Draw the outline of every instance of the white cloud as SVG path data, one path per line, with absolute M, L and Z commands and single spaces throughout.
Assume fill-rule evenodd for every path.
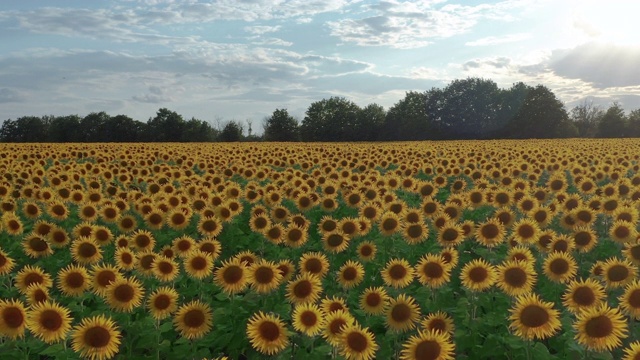
M 243 29 L 251 34 L 258 35 L 262 35 L 268 33 L 276 32 L 280 30 L 281 26 L 280 25 L 274 26 L 267 26 L 263 25 L 259 26 L 258 25 L 256 26 L 247 26 Z
M 493 36 L 485 37 L 480 39 L 465 43 L 466 46 L 490 46 L 500 44 L 508 43 L 517 42 L 531 38 L 531 34 L 525 33 L 518 33 L 516 34 L 512 34 L 501 36 Z

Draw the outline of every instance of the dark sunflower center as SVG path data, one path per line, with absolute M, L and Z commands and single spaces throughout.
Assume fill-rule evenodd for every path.
M 2 317 L 4 321 L 7 326 L 13 329 L 18 328 L 23 324 L 25 320 L 23 312 L 19 308 L 15 307 L 6 307 L 2 313 Z
M 66 285 L 70 287 L 71 288 L 79 288 L 83 286 L 85 282 L 85 278 L 83 274 L 77 272 L 73 272 L 71 273 L 70 273 L 66 276 L 65 281 Z
M 304 311 L 300 316 L 300 321 L 304 326 L 309 327 L 315 326 L 318 322 L 318 318 L 315 312 L 311 311 Z
M 528 224 L 524 224 L 520 226 L 519 226 L 517 231 L 519 236 L 525 239 L 531 238 L 534 234 L 534 230 L 533 227 Z
M 311 295 L 311 294 L 313 290 L 312 284 L 308 281 L 306 279 L 295 284 L 293 288 L 293 293 L 296 298 L 300 298 L 303 299 Z
M 411 308 L 407 305 L 403 303 L 398 303 L 392 308 L 391 313 L 391 318 L 395 321 L 401 323 L 403 323 L 407 321 L 411 318 Z
M 511 286 L 518 288 L 522 287 L 526 284 L 527 278 L 527 274 L 523 269 L 517 268 L 510 268 L 505 271 L 504 278 L 505 282 Z
M 630 234 L 630 229 L 626 226 L 622 225 L 615 228 L 614 233 L 617 238 L 623 238 L 621 239 L 627 238 Z
M 370 246 L 365 245 L 360 248 L 360 254 L 365 257 L 367 257 L 371 255 L 373 251 L 372 247 Z M 640 250 L 638 252 L 640 257 Z M 640 248 L 640 246 L 638 247 Z
M 305 270 L 313 274 L 318 274 L 322 272 L 323 270 L 323 265 L 321 261 L 319 259 L 315 258 L 311 258 L 306 261 L 304 266 Z
M 267 342 L 272 342 L 276 340 L 280 337 L 280 329 L 278 325 L 270 321 L 266 321 L 260 324 L 259 329 L 260 337 L 264 340 L 269 341 Z
M 40 237 L 33 237 L 29 239 L 29 245 L 31 249 L 37 252 L 41 252 L 45 251 L 49 248 L 48 244 L 45 240 Z
M 329 328 L 330 332 L 335 335 L 339 334 L 342 330 L 343 327 L 347 324 L 345 320 L 341 318 L 337 318 L 339 319 L 335 319 L 330 323 Z
M 469 278 L 472 282 L 476 283 L 480 283 L 486 280 L 489 275 L 488 271 L 483 267 L 473 267 L 469 272 Z
M 162 261 L 158 263 L 158 270 L 163 274 L 171 274 L 174 270 L 174 266 L 169 262 L 165 261 Z
M 549 314 L 547 310 L 537 305 L 530 305 L 521 310 L 520 316 L 520 320 L 524 326 L 531 328 L 539 327 L 545 324 L 549 321 Z
M 361 353 L 368 349 L 368 345 L 369 345 L 367 337 L 361 333 L 357 332 L 350 332 L 346 337 L 346 343 L 348 348 L 352 351 L 357 353 Z
M 390 268 L 388 273 L 392 279 L 397 280 L 403 279 L 407 274 L 407 270 L 403 265 L 399 264 L 395 264 Z
M 436 341 L 432 340 L 423 340 L 416 346 L 414 355 L 416 360 L 435 360 L 439 358 L 441 353 L 441 348 L 440 344 Z
M 191 261 L 191 266 L 194 270 L 198 271 L 203 270 L 207 267 L 207 263 L 206 259 L 200 256 L 196 257 L 194 257 Z
M 429 322 L 428 327 L 431 330 L 437 330 L 443 332 L 447 331 L 447 326 L 445 321 L 441 319 L 437 318 L 433 319 Z
M 444 272 L 444 270 L 440 264 L 433 262 L 429 262 L 423 266 L 423 273 L 428 277 L 434 279 L 438 279 L 442 277 Z
M 268 284 L 272 282 L 270 281 L 273 281 L 275 275 L 273 271 L 270 267 L 269 267 L 262 266 L 255 270 L 254 276 L 256 281 L 257 282 L 261 284 Z
M 358 273 L 356 269 L 352 267 L 347 267 L 343 272 L 343 276 L 344 280 L 348 281 L 352 281 L 356 279 Z
M 607 271 L 607 276 L 611 281 L 616 282 L 622 281 L 628 278 L 629 274 L 629 270 L 626 266 L 622 265 L 614 265 Z
M 223 273 L 223 278 L 225 283 L 228 284 L 235 284 L 239 282 L 242 278 L 243 274 L 243 270 L 239 266 L 233 265 L 234 266 L 229 266 Z
M 127 302 L 131 301 L 134 297 L 135 291 L 133 287 L 131 285 L 127 284 L 122 284 L 117 286 L 114 290 L 113 294 L 115 298 L 116 299 L 121 302 Z
M 442 234 L 442 239 L 445 241 L 449 242 L 454 241 L 458 239 L 459 235 L 458 231 L 455 229 L 447 228 Z
M 484 238 L 491 239 L 496 238 L 499 234 L 499 227 L 494 224 L 485 224 L 481 229 L 481 233 Z
M 90 258 L 94 256 L 97 252 L 98 251 L 95 245 L 87 242 L 83 242 L 78 248 L 78 252 L 81 257 L 86 258 Z
M 550 264 L 549 263 L 549 268 L 552 273 L 557 275 L 561 275 L 566 274 L 569 270 L 569 264 L 565 259 L 560 258 L 552 260 Z
M 101 326 L 95 326 L 86 330 L 84 337 L 84 343 L 88 345 L 92 348 L 102 348 L 106 346 L 110 343 L 111 337 L 109 330 Z
M 398 225 L 398 223 L 396 219 L 390 218 L 389 219 L 385 219 L 382 224 L 382 228 L 386 231 L 392 231 L 396 229 Z
M 44 282 L 44 278 L 39 274 L 34 272 L 30 272 L 25 276 L 24 280 L 24 284 L 28 287 L 29 285 L 36 284 L 40 284 Z
M 582 306 L 590 306 L 596 301 L 596 297 L 592 289 L 588 287 L 578 287 L 573 293 L 572 297 L 573 301 Z
M 164 310 L 168 308 L 171 304 L 171 300 L 169 296 L 165 294 L 161 294 L 157 296 L 156 296 L 153 302 L 154 307 L 159 310 Z
M 381 298 L 380 294 L 373 292 L 375 293 L 370 293 L 366 296 L 365 301 L 368 306 L 372 307 L 376 307 L 380 305 L 382 301 L 382 296 Z
M 205 323 L 205 315 L 202 310 L 198 309 L 192 309 L 185 313 L 184 318 L 184 324 L 191 328 L 197 328 L 201 326 Z
M 40 324 L 46 329 L 50 331 L 55 331 L 59 329 L 62 325 L 63 319 L 59 312 L 52 310 L 46 310 L 41 313 L 40 318 Z
M 610 318 L 604 315 L 600 315 L 591 319 L 587 321 L 585 327 L 585 331 L 589 337 L 596 338 L 601 338 L 609 336 L 613 332 L 614 328 L 613 323 Z

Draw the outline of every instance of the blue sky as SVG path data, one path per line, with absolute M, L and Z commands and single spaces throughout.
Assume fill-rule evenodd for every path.
M 375 102 L 388 108 L 404 97 L 405 91 L 422 91 L 447 85 L 453 79 L 475 76 L 491 79 L 504 88 L 519 80 L 531 85 L 546 84 L 570 108 L 587 100 L 606 106 L 617 100 L 628 110 L 640 108 L 640 37 L 636 36 L 640 2 L 623 0 L 596 1 L 592 0 L 419 1 L 319 0 L 197 0 L 39 1 L 7 0 L 0 2 L 0 120 L 27 115 L 84 115 L 94 111 L 105 111 L 112 115 L 125 114 L 144 122 L 163 106 L 178 112 L 188 119 L 194 117 L 216 123 L 228 120 L 251 120 L 255 131 L 260 132 L 263 119 L 277 108 L 286 108 L 301 120 L 310 103 L 332 96 L 343 96 L 362 106 Z

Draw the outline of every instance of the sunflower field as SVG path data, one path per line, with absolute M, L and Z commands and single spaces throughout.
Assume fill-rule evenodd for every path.
M 636 140 L 571 140 L 413 142 L 353 144 L 247 143 L 223 144 L 0 144 L 0 353 L 4 359 L 367 359 L 640 359 L 640 241 L 640 143 Z

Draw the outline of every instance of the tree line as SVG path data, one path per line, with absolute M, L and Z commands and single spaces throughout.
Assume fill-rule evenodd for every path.
M 76 115 L 62 116 L 29 116 L 5 120 L 0 130 L 0 142 L 174 142 L 285 141 L 383 141 L 471 139 L 600 137 L 640 137 L 640 108 L 626 114 L 617 102 L 605 109 L 586 102 L 568 111 L 551 90 L 542 85 L 533 87 L 520 82 L 502 90 L 491 80 L 476 78 L 453 80 L 445 88 L 435 88 L 422 92 L 411 91 L 387 110 L 375 103 L 362 107 L 343 97 L 333 97 L 312 103 L 301 121 L 290 115 L 286 109 L 277 109 L 263 121 L 264 133 L 260 136 L 253 134 L 251 121 L 247 121 L 247 133 L 241 121 L 232 120 L 214 127 L 209 122 L 193 118 L 186 120 L 178 113 L 162 108 L 145 123 L 124 115 L 111 116 L 103 112 L 91 113 L 84 117 Z

